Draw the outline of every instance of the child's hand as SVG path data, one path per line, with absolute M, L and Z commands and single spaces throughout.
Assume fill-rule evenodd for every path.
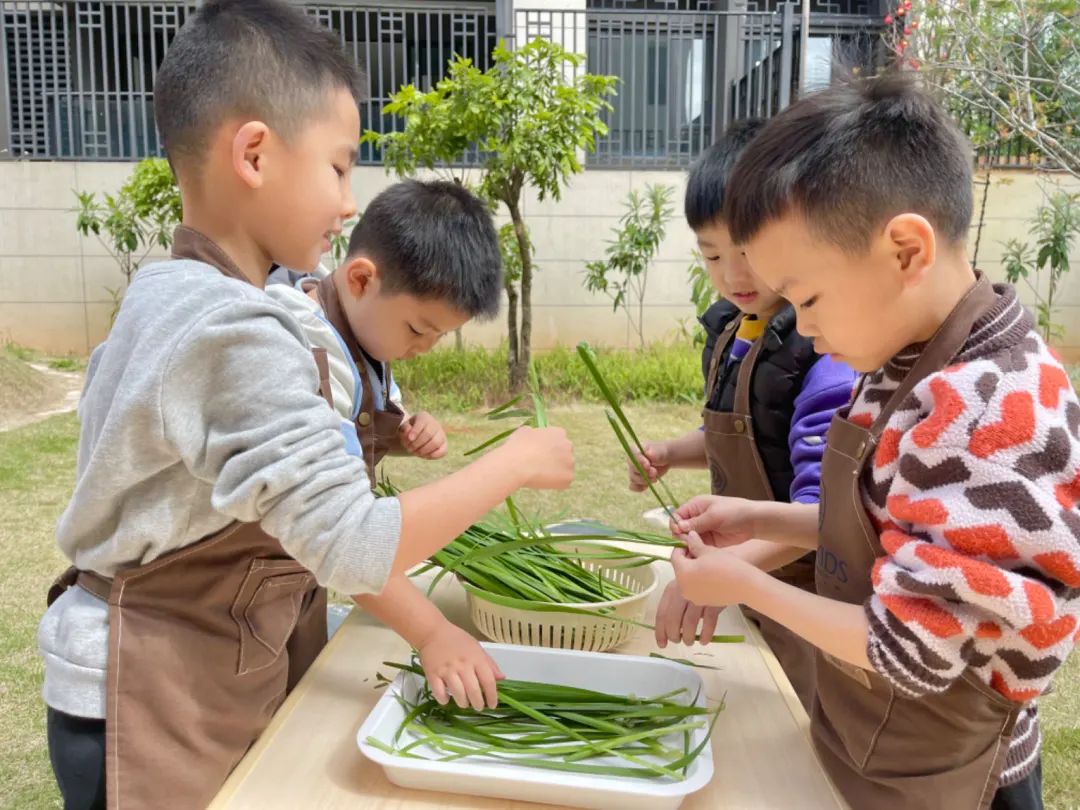
M 572 483 L 574 475 L 573 447 L 564 429 L 556 427 L 538 428 L 522 427 L 515 431 L 500 449 L 511 455 L 515 460 L 515 465 L 525 473 L 526 477 L 522 486 L 537 489 L 563 490 Z
M 444 457 L 447 453 L 448 444 L 446 434 L 440 423 L 430 414 L 426 412 L 420 412 L 403 421 L 399 429 L 400 439 L 405 450 L 411 455 L 430 460 L 434 460 Z
M 495 662 L 472 636 L 457 626 L 447 622 L 429 635 L 429 639 L 418 648 L 421 663 L 433 694 L 438 703 L 446 705 L 451 697 L 460 708 L 471 707 L 479 711 L 486 707 L 493 708 L 497 706 L 497 681 L 505 677 Z
M 671 561 L 679 591 L 684 598 L 698 605 L 721 607 L 745 602 L 749 577 L 758 570 L 738 557 L 725 550 L 706 545 L 696 533 L 691 532 L 686 536 L 687 548 L 677 548 L 672 552 Z
M 715 632 L 721 608 L 715 607 L 702 607 L 687 600 L 680 592 L 677 582 L 669 582 L 661 597 L 655 620 L 655 636 L 658 646 L 665 648 L 669 642 L 692 645 L 698 637 L 703 645 L 708 644 Z M 698 632 L 699 623 L 701 627 L 700 636 Z
M 736 545 L 754 537 L 756 514 L 753 500 L 720 496 L 697 496 L 677 509 L 670 527 L 672 534 L 679 539 L 686 541 L 689 533 L 696 533 L 705 545 L 719 547 Z
M 667 442 L 649 442 L 644 445 L 645 454 L 635 451 L 635 455 L 638 461 L 649 477 L 651 483 L 655 483 L 670 470 L 670 450 Z M 629 472 L 629 489 L 634 492 L 643 492 L 648 488 L 637 467 L 633 462 L 627 460 Z

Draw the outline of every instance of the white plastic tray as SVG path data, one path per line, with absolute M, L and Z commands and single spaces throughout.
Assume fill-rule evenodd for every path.
M 420 680 L 415 674 L 400 672 L 359 729 L 357 739 L 362 754 L 383 767 L 388 779 L 398 786 L 602 810 L 664 810 L 678 807 L 686 796 L 704 787 L 714 775 L 710 742 L 689 767 L 685 781 L 658 780 L 557 772 L 474 758 L 440 762 L 394 756 L 364 742 L 370 736 L 390 744 L 406 713 L 393 695 L 398 691 L 410 698 L 416 694 Z M 508 677 L 646 697 L 685 687 L 691 695 L 698 694 L 698 705 L 706 705 L 700 676 L 690 667 L 653 658 L 495 644 L 483 644 Z M 694 731 L 689 745 L 698 746 L 707 732 L 707 727 Z M 414 739 L 407 731 L 398 742 L 403 745 Z

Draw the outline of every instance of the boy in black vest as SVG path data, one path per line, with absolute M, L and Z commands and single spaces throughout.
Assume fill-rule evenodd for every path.
M 654 482 L 674 467 L 710 469 L 713 493 L 754 499 L 817 504 L 819 499 L 820 467 L 827 429 L 834 412 L 850 400 L 855 374 L 845 365 L 815 353 L 812 342 L 796 333 L 793 307 L 758 279 L 741 249 L 733 244 L 721 213 L 729 177 L 737 157 L 765 123 L 754 118 L 733 124 L 724 136 L 701 156 L 690 172 L 685 201 L 686 219 L 693 230 L 713 284 L 722 299 L 707 310 L 701 320 L 708 337 L 701 361 L 706 382 L 704 424 L 675 439 L 646 443 L 642 465 Z M 701 625 L 701 639 L 712 637 L 719 610 L 688 603 L 671 584 L 662 597 L 656 623 L 656 640 L 663 648 L 669 640 L 692 644 Z M 805 705 L 809 704 L 811 649 L 787 630 L 763 616 L 752 614 Z M 814 554 L 794 552 L 774 574 L 785 581 L 812 590 L 814 586 Z M 647 486 L 630 464 L 630 489 L 641 492 Z

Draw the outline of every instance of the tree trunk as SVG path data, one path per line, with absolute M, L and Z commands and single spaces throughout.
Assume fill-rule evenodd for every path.
M 463 335 L 460 327 L 454 330 L 455 338 L 455 349 L 458 351 L 462 351 L 464 348 Z
M 514 369 L 517 363 L 519 344 L 518 327 L 517 323 L 518 291 L 515 283 L 507 279 L 505 285 L 508 302 L 507 312 L 508 332 L 508 381 L 512 384 Z
M 991 183 L 991 178 L 990 169 L 988 168 L 983 185 L 981 202 L 979 214 L 977 222 L 976 235 L 971 262 L 973 268 L 978 269 L 978 256 L 985 219 L 986 208 L 989 188 Z
M 638 322 L 637 329 L 639 340 L 639 348 L 644 350 L 645 346 L 644 335 L 644 302 L 646 293 L 648 269 L 646 268 L 641 275 L 640 284 L 640 288 L 638 294 Z
M 517 343 L 517 353 L 512 351 L 510 356 L 509 381 L 511 393 L 515 394 L 525 389 L 531 353 L 531 330 L 532 326 L 531 299 L 532 266 L 531 259 L 531 249 L 526 228 L 520 209 L 520 201 L 516 198 L 513 203 L 508 205 L 517 239 L 522 271 L 520 285 L 521 323 L 520 338 Z M 512 332 L 511 339 L 513 345 L 514 336 Z

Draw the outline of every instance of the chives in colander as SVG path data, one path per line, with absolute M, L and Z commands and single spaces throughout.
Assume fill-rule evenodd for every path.
M 633 596 L 634 592 L 613 579 L 610 574 L 588 569 L 583 563 L 592 560 L 603 560 L 607 569 L 636 568 L 667 557 L 634 552 L 608 545 L 613 541 L 626 541 L 653 546 L 665 551 L 682 544 L 669 536 L 613 529 L 597 523 L 595 532 L 555 534 L 526 518 L 508 498 L 509 518 L 495 515 L 473 525 L 448 545 L 430 557 L 427 565 L 413 573 L 417 575 L 440 567 L 429 588 L 430 594 L 446 574 L 456 574 L 465 589 L 476 597 L 501 606 L 523 610 L 592 616 L 630 624 L 651 630 L 654 626 L 610 613 L 611 608 L 590 609 L 584 605 L 609 602 Z M 712 638 L 715 643 L 742 642 L 742 635 L 719 635 Z M 382 494 L 396 495 L 397 488 L 384 478 L 379 489 Z M 559 547 L 571 542 L 578 547 L 572 550 Z

